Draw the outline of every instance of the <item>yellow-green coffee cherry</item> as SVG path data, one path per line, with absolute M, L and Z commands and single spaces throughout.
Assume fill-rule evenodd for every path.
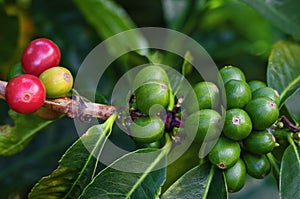
M 246 181 L 246 169 L 244 161 L 242 159 L 238 159 L 237 161 L 232 167 L 225 170 L 224 173 L 227 185 L 228 192 L 233 193 L 231 192 L 236 192 L 242 189 Z
M 224 135 L 229 138 L 236 141 L 241 140 L 245 138 L 251 133 L 252 129 L 252 123 L 250 118 L 247 113 L 247 112 L 242 109 L 231 109 L 226 111 L 226 115 L 224 124 L 223 131 Z
M 73 78 L 71 72 L 67 69 L 63 67 L 57 66 L 58 67 L 53 67 L 46 70 L 39 76 L 39 78 L 43 83 L 46 89 L 46 96 L 49 98 L 55 98 L 64 96 L 72 89 L 73 83 Z
M 244 160 L 247 172 L 249 175 L 257 179 L 261 179 L 266 177 L 270 172 L 271 167 L 270 162 L 267 156 L 265 155 L 255 155 L 250 153 L 244 152 L 242 154 L 243 161 Z
M 251 99 L 251 91 L 249 86 L 245 81 L 239 80 L 229 80 L 225 85 L 226 96 L 227 100 L 227 107 L 228 109 L 233 108 L 243 108 Z
M 258 155 L 262 154 L 266 154 L 272 151 L 275 146 L 275 143 L 276 141 L 274 136 L 266 130 L 263 131 L 253 132 L 247 137 L 247 138 L 243 140 L 243 148 L 248 151 L 254 154 L 258 154 Z
M 222 68 L 221 68 L 219 72 L 224 84 L 231 80 L 239 80 L 246 81 L 246 79 L 244 73 L 238 68 L 234 66 L 226 66 Z
M 240 156 L 241 149 L 239 143 L 237 142 L 224 137 L 220 137 L 210 152 L 208 156 L 209 159 L 211 163 L 217 166 L 218 168 L 223 169 L 227 169 L 233 166 L 238 160 Z
M 248 114 L 250 117 L 253 125 L 253 129 L 258 130 L 263 130 L 271 126 L 277 119 L 279 115 L 279 112 L 277 104 L 272 100 L 268 98 L 259 98 L 251 100 L 246 106 L 245 109 Z
M 157 141 L 161 139 L 164 133 L 164 124 L 162 120 L 158 117 L 140 117 L 133 122 L 130 127 L 130 134 L 136 142 L 141 143 L 152 143 Z

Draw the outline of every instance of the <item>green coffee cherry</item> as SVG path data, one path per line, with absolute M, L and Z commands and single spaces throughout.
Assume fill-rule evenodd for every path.
M 186 118 L 184 126 L 184 130 L 186 133 L 190 133 L 190 129 L 195 129 L 195 125 L 198 126 L 197 131 L 196 138 L 194 139 L 196 143 L 201 143 L 205 140 L 208 141 L 218 137 L 220 135 L 221 131 L 221 115 L 217 112 L 211 109 L 203 109 L 192 114 Z
M 228 109 L 233 108 L 243 108 L 251 99 L 251 91 L 249 86 L 245 81 L 239 80 L 229 80 L 225 85 L 226 96 L 227 100 L 227 107 Z
M 41 73 L 41 74 L 39 78 L 43 83 L 46 89 L 46 96 L 49 98 L 54 98 L 61 97 L 65 95 L 72 89 L 73 83 L 73 78 L 71 72 L 67 69 L 66 68 L 57 66 L 58 67 L 53 67 L 48 69 Z
M 240 109 L 231 109 L 226 111 L 225 124 L 224 122 L 223 132 L 225 136 L 233 140 L 241 140 L 245 138 L 251 133 L 252 127 L 252 123 L 250 118 L 247 113 L 244 110 Z
M 203 109 L 215 109 L 219 102 L 220 93 L 218 88 L 214 83 L 210 82 L 200 82 L 196 84 L 191 92 L 194 92 L 196 96 L 198 104 L 198 107 L 193 105 L 192 99 L 190 96 L 191 94 L 188 95 L 186 99 L 187 109 L 190 113 L 194 111 L 194 110 Z
M 267 87 L 266 83 L 262 81 L 257 80 L 253 80 L 249 82 L 248 83 L 248 84 L 250 87 L 252 93 L 256 90 L 260 88 Z
M 168 106 L 169 102 L 169 90 L 168 86 L 162 83 L 154 82 L 147 82 L 149 83 L 145 83 L 136 90 L 135 91 L 136 106 L 138 110 L 145 114 L 149 114 L 149 112 L 150 108 L 154 105 L 160 105 L 165 108 Z
M 252 132 L 247 138 L 243 140 L 243 148 L 248 151 L 254 154 L 258 154 L 258 155 L 262 154 L 266 154 L 272 151 L 275 145 L 275 137 L 270 133 L 266 130 L 263 131 L 256 132 Z
M 162 138 L 162 137 L 164 133 L 164 124 L 162 120 L 158 117 L 140 117 L 133 122 L 130 127 L 130 134 L 136 142 L 141 143 L 152 143 Z
M 209 154 L 208 157 L 211 163 L 217 166 L 218 168 L 223 169 L 227 169 L 231 167 L 238 161 L 240 154 L 241 151 L 240 146 L 238 143 L 238 142 L 228 139 L 224 137 L 220 137 L 217 142 L 212 149 Z
M 232 66 L 226 66 L 222 68 L 221 68 L 219 72 L 220 72 L 220 77 L 221 75 L 224 84 L 231 80 L 239 80 L 246 81 L 245 75 L 244 74 L 239 68 Z
M 267 176 L 270 172 L 271 167 L 270 162 L 266 155 L 255 155 L 250 153 L 244 152 L 242 154 L 243 161 L 244 160 L 247 172 L 249 175 L 257 179 L 261 179 Z
M 279 115 L 279 112 L 277 104 L 273 101 L 268 98 L 258 98 L 252 100 L 246 105 L 245 109 L 252 121 L 253 127 L 253 129 L 258 130 L 263 130 L 271 126 L 277 119 Z
M 278 106 L 280 102 L 280 98 L 278 92 L 272 88 L 270 87 L 262 87 L 264 88 L 260 88 L 256 90 L 252 93 L 252 99 L 254 99 L 264 97 L 268 98 L 275 102 L 277 105 Z
M 246 181 L 246 168 L 243 160 L 242 159 L 238 159 L 237 161 L 232 167 L 225 170 L 224 173 L 226 181 L 228 192 L 236 192 L 242 189 Z
M 145 83 L 152 82 L 157 82 L 162 83 L 168 86 L 169 86 L 169 81 L 168 76 L 164 69 L 159 66 L 155 65 L 151 65 L 144 68 L 138 72 L 134 80 L 134 89 L 136 89 L 141 86 Z

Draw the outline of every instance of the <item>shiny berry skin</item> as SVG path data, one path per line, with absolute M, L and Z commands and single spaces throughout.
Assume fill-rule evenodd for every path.
M 46 96 L 46 91 L 44 86 L 42 82 L 36 77 L 32 75 L 26 74 L 24 74 L 16 77 L 10 80 L 7 85 L 5 94 L 6 100 L 10 108 L 19 113 L 27 114 L 28 113 L 32 113 L 38 110 L 43 104 L 45 100 Z
M 239 143 L 235 141 L 228 139 L 224 137 L 220 137 L 210 152 L 208 156 L 210 162 L 216 166 L 221 169 L 227 169 L 233 166 L 238 160 L 240 156 L 241 149 Z
M 223 86 L 225 87 L 227 103 L 227 107 L 228 109 L 233 108 L 243 108 L 251 99 L 251 90 L 249 86 L 246 82 L 241 80 L 237 80 L 233 79 L 234 80 L 230 80 Z
M 221 68 L 219 72 L 224 84 L 231 80 L 239 80 L 246 81 L 245 75 L 244 74 L 242 70 L 241 70 L 237 67 L 229 65 L 230 66 L 225 66 L 222 68 Z
M 58 65 L 60 61 L 61 55 L 59 47 L 54 43 L 50 40 L 45 38 L 34 39 L 31 43 L 30 42 L 24 50 L 22 56 L 21 61 L 23 69 L 25 73 L 30 74 L 37 76 L 38 76 L 45 70 Z
M 246 169 L 244 161 L 242 159 L 238 159 L 238 160 L 232 167 L 225 170 L 224 173 L 226 181 L 228 192 L 233 193 L 231 192 L 236 192 L 242 189 L 246 181 Z
M 279 110 L 277 105 L 275 102 L 268 98 L 255 98 L 257 99 L 253 99 L 246 105 L 245 109 L 248 114 L 250 117 L 253 125 L 253 129 L 258 130 L 263 130 L 271 126 L 277 119 L 279 115 Z
M 57 66 L 58 67 L 53 67 L 43 72 L 39 77 L 39 78 L 43 83 L 45 85 L 46 91 L 46 96 L 49 98 L 56 98 L 64 96 L 72 89 L 73 83 L 73 78 L 71 72 L 67 69 L 63 67 Z

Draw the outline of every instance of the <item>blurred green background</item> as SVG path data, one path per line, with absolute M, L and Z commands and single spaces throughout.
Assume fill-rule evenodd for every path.
M 208 52 L 219 68 L 225 65 L 234 65 L 240 67 L 247 76 L 247 80 L 257 79 L 265 81 L 268 56 L 273 45 L 278 39 L 289 38 L 245 3 L 235 0 L 186 1 L 182 0 L 146 0 L 142 1 L 132 0 L 118 0 L 114 2 L 125 10 L 137 27 L 145 27 L 150 26 L 172 28 L 190 36 L 200 43 Z M 20 61 L 22 51 L 27 43 L 38 37 L 46 37 L 52 39 L 60 47 L 62 54 L 61 65 L 70 69 L 75 77 L 80 64 L 91 50 L 98 44 L 105 39 L 94 27 L 90 25 L 76 6 L 72 0 L 54 0 L 50 1 L 42 0 L 6 0 L 0 3 L 0 80 L 7 80 L 7 75 L 11 67 Z M 47 175 L 57 167 L 57 162 L 65 151 L 78 137 L 72 119 L 64 118 L 49 126 L 38 134 L 21 153 L 10 157 L 0 157 L 0 198 L 26 198 L 26 194 L 41 177 Z M 256 198 L 275 199 L 279 197 L 276 186 L 272 177 L 262 180 L 254 180 L 249 178 L 243 190 L 238 193 L 230 194 L 230 198 L 247 198 L 252 199 Z M 187 154 L 175 164 L 170 166 L 168 184 L 173 181 L 182 173 L 196 164 L 198 160 Z M 99 91 L 107 100 L 120 71 L 112 67 L 106 78 L 104 87 Z M 0 125 L 12 123 L 7 114 L 8 108 L 4 100 L 0 100 Z M 117 62 L 115 67 L 123 67 L 122 63 Z M 190 154 L 194 153 L 192 148 Z

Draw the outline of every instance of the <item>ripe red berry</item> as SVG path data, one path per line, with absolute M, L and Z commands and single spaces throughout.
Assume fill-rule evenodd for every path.
M 24 50 L 22 56 L 21 61 L 24 72 L 30 74 L 37 76 L 38 76 L 44 71 L 47 69 L 58 65 L 60 61 L 61 55 L 59 47 L 54 43 L 50 40 L 45 38 L 34 39 L 31 43 L 30 42 Z
M 42 82 L 36 77 L 32 75 L 26 74 L 24 74 L 16 77 L 10 80 L 7 85 L 5 95 L 6 100 L 10 108 L 17 112 L 26 114 L 28 113 L 32 113 L 38 110 L 43 104 L 45 100 L 46 96 L 46 91 L 44 86 Z

